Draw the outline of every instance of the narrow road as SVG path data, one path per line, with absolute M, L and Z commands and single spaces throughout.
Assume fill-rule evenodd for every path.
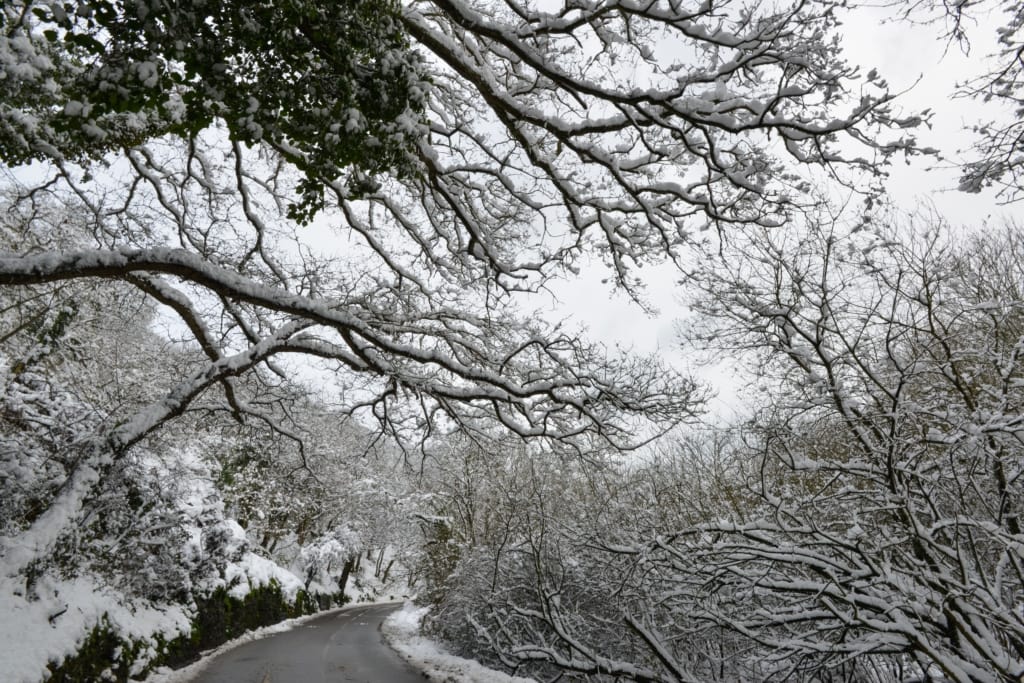
M 399 605 L 387 604 L 352 608 L 319 617 L 290 630 L 246 643 L 215 658 L 191 683 L 424 683 L 425 678 L 410 668 L 381 640 L 380 623 Z

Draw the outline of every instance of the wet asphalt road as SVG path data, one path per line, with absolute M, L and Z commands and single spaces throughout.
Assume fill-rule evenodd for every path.
M 191 683 L 424 683 L 424 677 L 410 668 L 381 640 L 380 625 L 384 618 L 400 605 L 388 604 L 352 608 L 318 617 L 291 630 L 246 643 L 216 657 Z

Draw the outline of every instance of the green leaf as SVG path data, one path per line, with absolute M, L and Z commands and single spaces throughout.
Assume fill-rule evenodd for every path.
M 65 41 L 69 41 L 95 55 L 102 55 L 105 51 L 104 45 L 96 39 L 90 35 L 84 34 L 69 34 Z

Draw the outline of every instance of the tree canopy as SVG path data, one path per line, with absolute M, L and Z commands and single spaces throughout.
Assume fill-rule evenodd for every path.
M 670 425 L 692 410 L 693 386 L 594 351 L 572 336 L 496 312 L 517 289 L 536 290 L 592 252 L 603 254 L 628 289 L 634 265 L 677 256 L 695 232 L 710 226 L 780 225 L 794 208 L 815 200 L 778 155 L 839 171 L 845 164 L 874 175 L 891 153 L 915 149 L 905 130 L 919 119 L 895 119 L 884 81 L 844 63 L 834 52 L 836 20 L 829 5 L 797 4 L 749 11 L 741 5 L 571 4 L 553 12 L 509 2 L 478 5 L 445 0 L 408 4 L 345 2 L 323 7 L 318 3 L 7 3 L 4 12 L 6 75 L 26 87 L 6 90 L 4 156 L 9 165 L 36 158 L 49 179 L 14 190 L 24 224 L 41 219 L 42 196 L 81 216 L 90 247 L 9 252 L 0 259 L 0 283 L 25 286 L 94 277 L 126 280 L 177 315 L 210 360 L 209 369 L 183 381 L 157 412 L 122 426 L 114 444 L 128 444 L 217 385 L 237 416 L 246 407 L 232 398 L 230 378 L 294 352 L 326 360 L 367 384 L 359 402 L 383 422 L 391 422 L 395 397 L 416 398 L 426 411 L 465 424 L 489 412 L 520 435 L 567 438 L 589 433 L 618 443 L 637 426 L 612 417 L 622 414 Z M 355 245 L 350 260 L 318 253 L 288 218 L 310 219 L 322 208 L 322 220 Z M 851 137 L 862 149 L 844 156 L 839 136 Z
M 215 119 L 224 122 L 231 138 L 249 145 L 265 141 L 306 173 L 300 216 L 319 207 L 320 184 L 345 172 L 352 194 L 360 194 L 360 173 L 411 172 L 411 150 L 419 132 L 424 94 L 420 65 L 401 26 L 397 2 L 209 2 L 35 2 L 6 4 L 0 27 L 7 32 L 8 84 L 16 101 L 5 106 L 0 151 L 8 163 L 47 158 L 86 160 L 169 132 L 188 137 L 210 126 Z

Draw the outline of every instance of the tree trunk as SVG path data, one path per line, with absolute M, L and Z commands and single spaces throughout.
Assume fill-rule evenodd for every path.
M 350 575 L 357 566 L 358 560 L 358 556 L 351 556 L 344 563 L 341 574 L 337 581 L 339 587 L 339 591 L 343 596 Z

